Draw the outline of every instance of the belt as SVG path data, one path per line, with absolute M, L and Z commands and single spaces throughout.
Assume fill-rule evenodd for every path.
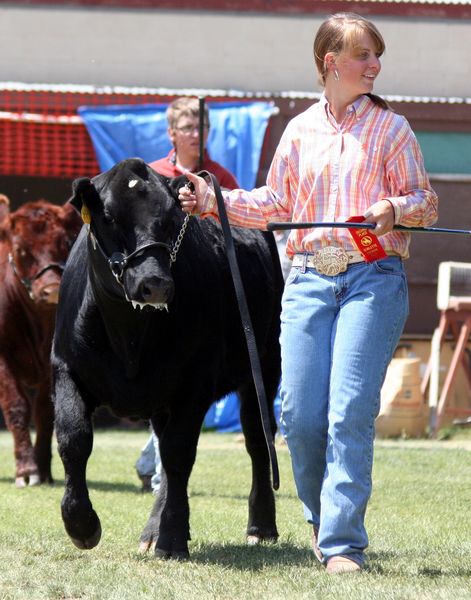
M 334 276 L 346 270 L 349 264 L 359 263 L 364 261 L 364 257 L 359 251 L 355 250 L 347 251 L 341 247 L 327 246 L 311 254 L 295 254 L 291 265 L 295 267 L 314 268 L 321 274 L 330 276 Z

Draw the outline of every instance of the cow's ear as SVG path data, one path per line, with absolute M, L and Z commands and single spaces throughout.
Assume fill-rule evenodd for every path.
M 3 194 L 0 194 L 0 223 L 2 223 L 5 218 L 10 214 L 10 204 L 9 200 L 7 196 Z
M 179 189 L 187 184 L 189 180 L 188 179 L 185 175 L 182 175 L 177 177 L 168 179 L 168 185 L 174 198 L 178 199 L 178 193 Z
M 80 217 L 77 213 L 77 208 L 73 204 L 71 200 L 65 202 L 62 208 L 62 217 L 66 231 L 70 232 L 74 235 L 78 234 L 82 225 L 82 221 Z
M 91 215 L 90 210 L 98 206 L 99 196 L 92 182 L 89 178 L 80 178 L 75 180 L 74 179 L 72 186 L 73 194 L 69 201 L 81 215 L 84 222 L 89 224 L 91 221 Z

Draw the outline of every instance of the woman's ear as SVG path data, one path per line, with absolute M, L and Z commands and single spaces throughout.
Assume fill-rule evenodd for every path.
M 329 52 L 325 55 L 324 60 L 324 65 L 326 73 L 329 71 L 333 71 L 336 67 L 336 61 L 337 55 L 333 52 Z

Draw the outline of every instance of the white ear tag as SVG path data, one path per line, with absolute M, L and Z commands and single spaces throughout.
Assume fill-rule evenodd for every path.
M 133 179 L 129 181 L 128 186 L 130 188 L 136 187 L 135 186 L 138 182 L 138 180 L 134 179 Z

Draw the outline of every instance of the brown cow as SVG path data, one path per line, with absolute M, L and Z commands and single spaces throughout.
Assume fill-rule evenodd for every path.
M 63 267 L 71 246 L 80 229 L 81 221 L 74 208 L 69 204 L 57 206 L 42 200 L 27 203 L 11 213 L 8 198 L 0 194 L 0 312 L 0 406 L 4 414 L 6 425 L 13 435 L 16 466 L 16 486 L 21 487 L 52 481 L 51 470 L 51 446 L 53 427 L 53 409 L 50 397 L 50 351 L 60 279 Z M 37 433 L 33 449 L 29 429 L 32 419 Z

